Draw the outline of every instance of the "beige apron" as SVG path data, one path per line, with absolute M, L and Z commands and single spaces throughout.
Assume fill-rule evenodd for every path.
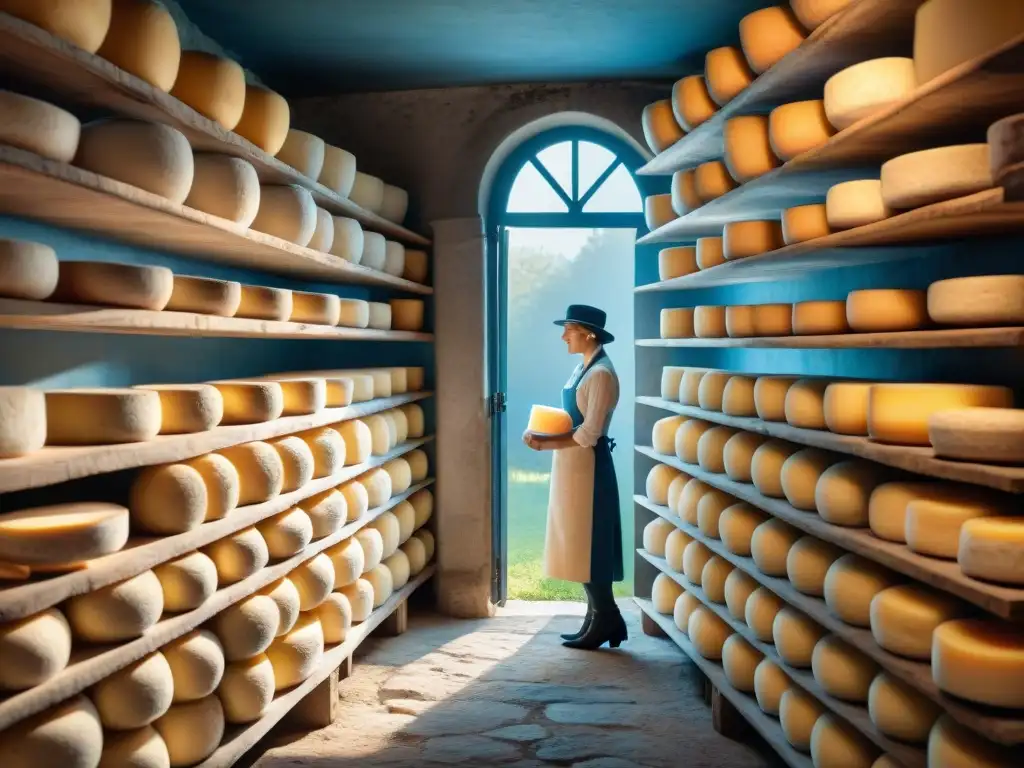
M 544 557 L 544 575 L 550 578 L 585 583 L 590 580 L 591 537 L 593 532 L 593 503 L 595 455 L 593 449 L 579 446 L 554 451 L 553 456 Z

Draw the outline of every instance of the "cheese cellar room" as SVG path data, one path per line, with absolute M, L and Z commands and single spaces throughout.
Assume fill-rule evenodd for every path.
M 0 768 L 1024 768 L 1024 0 L 0 0 Z

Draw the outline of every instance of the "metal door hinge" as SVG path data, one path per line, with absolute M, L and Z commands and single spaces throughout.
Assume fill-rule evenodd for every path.
M 490 416 L 500 413 L 504 413 L 506 410 L 507 401 L 505 392 L 497 392 L 490 395 L 488 407 Z

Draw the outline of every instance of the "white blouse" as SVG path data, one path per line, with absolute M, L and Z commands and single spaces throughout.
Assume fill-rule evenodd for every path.
M 584 418 L 583 422 L 573 433 L 574 442 L 583 447 L 594 447 L 600 438 L 606 434 L 619 397 L 619 384 L 617 375 L 610 360 L 605 358 L 595 364 L 584 375 L 576 391 L 577 406 Z M 574 372 L 571 381 L 578 377 L 582 362 Z

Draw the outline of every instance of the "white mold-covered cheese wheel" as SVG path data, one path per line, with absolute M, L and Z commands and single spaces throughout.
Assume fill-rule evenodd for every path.
M 211 622 L 211 627 L 221 643 L 227 661 L 232 662 L 251 658 L 265 651 L 273 641 L 279 630 L 281 614 L 277 604 L 273 598 L 265 594 L 260 593 L 244 599 L 230 606 L 216 615 Z
M 679 216 L 684 216 L 704 204 L 697 193 L 696 184 L 696 175 L 694 169 L 687 169 L 673 173 L 671 186 L 672 204 L 674 212 Z M 662 254 L 674 254 L 678 252 L 685 254 L 687 247 L 664 249 L 659 254 L 659 266 L 662 266 Z M 662 276 L 663 280 L 668 278 Z
M 310 133 L 290 128 L 282 146 L 276 154 L 277 159 L 289 165 L 305 177 L 315 180 L 320 176 L 324 162 L 326 145 L 322 139 Z
M 810 752 L 810 743 L 813 730 L 815 724 L 825 711 L 816 700 L 798 689 L 791 688 L 783 692 L 779 700 L 779 718 L 784 737 L 789 744 L 799 751 L 806 753 Z
M 278 453 L 282 461 L 283 471 L 281 493 L 290 493 L 303 487 L 312 480 L 314 473 L 314 460 L 311 449 L 299 436 L 291 435 L 276 439 L 269 443 Z
M 927 293 L 928 314 L 934 322 L 949 325 L 974 327 L 983 326 L 1018 325 L 1024 322 L 1024 275 L 984 275 L 936 281 L 929 286 Z
M 400 525 L 396 516 L 391 511 L 386 511 L 370 523 L 368 527 L 377 530 L 381 535 L 383 546 L 382 558 L 390 557 L 398 548 L 400 541 Z
M 404 221 L 408 210 L 409 199 L 407 191 L 394 185 L 384 184 L 383 198 L 379 214 L 385 219 L 400 224 Z
M 701 606 L 691 613 L 688 620 L 688 636 L 698 654 L 703 658 L 711 660 L 720 660 L 724 643 L 733 633 L 731 628 L 708 608 Z
M 731 416 L 752 417 L 756 416 L 756 407 L 754 396 L 755 379 L 744 376 L 730 376 L 724 388 L 722 398 L 722 412 Z
M 708 599 L 716 603 L 725 604 L 725 583 L 728 577 L 735 568 L 722 558 L 717 556 L 711 558 L 705 566 L 701 575 L 701 587 Z
M 710 487 L 699 480 L 682 475 L 685 480 L 684 485 L 679 494 L 674 511 L 683 521 L 695 526 L 698 524 L 698 510 L 699 502 L 703 495 L 710 491 Z
M 209 544 L 203 550 L 213 561 L 217 568 L 218 582 L 221 586 L 232 584 L 247 578 L 266 566 L 269 561 L 269 554 L 266 542 L 255 527 L 251 527 Z
M 344 640 L 352 624 L 352 609 L 347 597 L 339 591 L 334 591 L 310 614 L 320 623 L 326 644 L 337 644 Z M 409 574 L 406 570 L 406 580 Z
M 211 755 L 220 744 L 224 734 L 225 722 L 222 704 L 215 694 L 196 701 L 173 705 L 166 714 L 155 722 L 153 727 L 159 732 L 167 746 L 172 768 L 191 766 L 201 762 Z
M 365 246 L 365 233 L 358 221 L 347 217 L 333 216 L 334 233 L 330 253 L 354 264 L 360 264 Z
M 725 263 L 723 240 L 721 237 L 704 237 L 698 239 L 696 245 L 697 260 L 699 268 L 703 270 Z M 728 311 L 727 313 L 727 329 L 728 327 Z
M 25 509 L 0 514 L 0 560 L 33 566 L 55 566 L 77 563 L 120 551 L 128 540 L 129 528 L 128 510 L 124 506 L 103 502 L 73 502 L 65 504 Z
M 809 429 L 825 429 L 823 406 L 824 395 L 828 382 L 820 379 L 798 379 L 787 390 L 785 400 L 785 412 L 786 420 L 791 426 Z
M 843 550 L 810 536 L 804 536 L 794 543 L 787 554 L 786 563 L 787 576 L 795 588 L 802 593 L 818 597 L 824 595 L 824 585 L 827 573 L 832 564 L 843 555 Z
M 761 710 L 769 715 L 778 716 L 783 694 L 790 689 L 790 678 L 772 661 L 765 659 L 758 666 L 755 671 L 755 698 Z
M 1020 554 L 1024 545 L 1024 517 L 990 518 L 971 519 L 964 522 L 960 530 L 957 560 L 963 573 L 974 578 L 997 583 L 1019 585 L 1024 584 L 1024 564 L 1021 560 Z
M 669 567 L 675 572 L 680 573 L 684 573 L 684 563 L 685 549 L 693 540 L 689 535 L 682 531 L 673 527 L 673 529 L 666 538 L 665 547 L 665 558 Z
M 1024 705 L 1024 638 L 1019 629 L 1011 624 L 989 619 L 962 619 L 946 622 L 934 630 L 931 659 L 933 680 L 942 691 L 979 704 L 1009 708 L 1019 708 Z
M 414 508 L 416 516 L 415 519 L 415 528 L 420 529 L 429 521 L 432 515 L 434 506 L 434 499 L 433 495 L 429 489 L 422 489 L 410 497 L 409 501 Z
M 353 537 L 354 541 L 360 546 L 363 552 L 363 567 L 360 575 L 364 574 L 376 567 L 383 560 L 384 544 L 383 537 L 379 530 L 367 527 L 357 532 Z
M 196 630 L 166 645 L 162 650 L 173 677 L 173 703 L 197 700 L 213 693 L 220 683 L 225 669 L 225 659 L 223 647 L 215 634 L 208 630 Z
M 160 583 L 152 571 L 146 571 L 134 577 L 69 599 L 64 605 L 64 612 L 76 639 L 96 643 L 111 643 L 137 638 L 158 621 L 163 611 L 163 598 Z
M 847 624 L 859 627 L 870 627 L 871 603 L 873 598 L 884 590 L 895 585 L 898 580 L 895 574 L 872 562 L 853 554 L 846 554 L 836 560 L 829 569 L 824 582 L 824 599 L 831 612 Z
M 55 608 L 49 608 L 32 616 L 0 625 L 0 691 L 18 691 L 28 689 L 47 681 L 64 670 L 70 659 L 72 639 L 70 628 L 62 613 Z
M 879 749 L 846 724 L 834 716 L 826 713 L 819 717 L 812 730 L 810 749 L 813 765 L 817 768 L 824 768 L 828 766 L 843 766 L 843 768 L 871 768 L 879 754 Z
M 216 566 L 208 556 L 197 551 L 157 566 L 153 570 L 160 582 L 163 594 L 164 611 L 170 613 L 179 613 L 196 609 L 213 595 L 218 586 Z
M 383 271 L 387 258 L 387 241 L 382 234 L 374 232 L 364 232 L 363 239 L 363 248 L 359 263 L 363 266 L 378 271 Z
M 824 87 L 824 110 L 830 123 L 837 130 L 842 130 L 908 97 L 917 86 L 913 60 L 909 58 L 891 57 L 864 61 L 848 67 L 829 78 Z
M 385 259 L 383 269 L 385 273 L 396 277 L 400 277 L 404 271 L 405 249 L 403 245 L 394 241 L 387 240 L 385 244 Z
M 711 551 L 702 543 L 698 541 L 691 541 L 684 550 L 683 559 L 683 573 L 689 583 L 700 586 L 704 568 L 713 557 Z
M 826 115 L 825 105 L 822 100 L 810 100 L 786 104 L 774 109 L 769 116 L 769 134 L 771 147 L 776 156 L 784 162 L 825 144 L 835 132 Z
M 241 120 L 247 93 L 244 70 L 234 61 L 201 51 L 184 51 L 181 55 L 179 70 L 170 94 L 229 131 L 233 130 Z
M 763 376 L 756 379 L 754 390 L 754 397 L 757 416 L 764 421 L 786 421 L 785 407 L 788 391 L 798 380 L 794 378 L 773 376 Z
M 927 742 L 929 733 L 943 711 L 939 706 L 902 682 L 884 673 L 879 673 L 870 684 L 868 699 L 868 711 L 872 722 L 881 732 L 890 737 L 907 743 L 922 744 Z
M 331 145 L 325 145 L 321 169 L 317 181 L 335 192 L 342 197 L 348 197 L 351 192 L 355 180 L 357 164 L 355 156 L 350 152 Z
M 826 205 L 821 203 L 817 203 L 784 209 L 781 215 L 781 222 L 783 241 L 785 245 L 791 245 L 831 235 L 832 231 L 828 221 Z
M 160 434 L 186 434 L 204 432 L 218 425 L 223 417 L 223 398 L 217 389 L 207 384 L 175 384 L 171 385 L 147 385 L 138 388 L 156 391 L 159 395 L 162 416 Z
M 348 512 L 347 518 L 353 521 L 360 519 L 369 511 L 369 500 L 367 492 L 364 486 L 359 481 L 352 481 L 339 487 L 338 490 L 341 493 L 345 500 Z
M 841 334 L 849 331 L 846 314 L 846 300 L 828 300 L 826 301 L 816 301 L 798 302 L 793 305 L 793 335 L 818 335 Z
M 915 17 L 914 60 L 918 83 L 924 84 L 947 71 L 976 57 L 999 48 L 1024 30 L 1024 9 L 1019 4 L 1002 0 L 977 0 L 966 6 L 955 0 L 929 0 L 919 7 Z
M 436 542 L 432 532 L 424 528 L 416 532 L 414 536 L 420 539 L 423 543 L 426 551 L 428 562 L 432 560 L 436 550 Z
M 352 609 L 352 621 L 354 625 L 367 620 L 373 610 L 374 597 L 373 586 L 365 579 L 360 578 L 355 582 L 342 588 L 338 591 L 347 598 Z
M 291 314 L 293 301 L 292 291 L 285 289 L 281 289 L 259 286 L 242 285 L 239 304 L 235 315 L 240 318 L 283 321 L 287 321 Z
M 686 131 L 691 131 L 711 117 L 718 109 L 708 90 L 706 82 L 702 75 L 691 75 L 681 79 L 674 84 L 672 95 L 672 109 L 677 123 Z
M 272 156 L 276 156 L 286 141 L 290 124 L 290 109 L 288 103 L 280 94 L 256 84 L 247 84 L 245 88 L 244 103 L 240 119 L 234 128 L 234 132 L 251 142 Z
M 273 667 L 275 682 L 275 691 L 279 692 L 303 682 L 314 673 L 322 660 L 325 640 L 322 626 L 315 615 L 302 615 L 293 630 L 274 641 L 266 653 Z
M 170 768 L 170 759 L 167 747 L 159 733 L 151 725 L 136 730 L 121 732 L 107 732 L 103 734 L 103 749 L 98 768 Z
M 205 483 L 207 501 L 205 521 L 219 520 L 237 507 L 241 491 L 241 479 L 238 471 L 227 457 L 217 454 L 206 454 L 182 463 L 198 471 Z
M 751 480 L 756 489 L 763 495 L 773 498 L 783 498 L 785 494 L 782 484 L 782 469 L 785 462 L 799 449 L 795 445 L 779 440 L 768 440 L 755 450 L 751 465 Z
M 787 573 L 787 560 L 790 549 L 802 537 L 798 531 L 780 519 L 772 518 L 767 520 L 756 528 L 751 539 L 751 555 L 759 570 L 766 575 L 785 577 Z
M 923 495 L 908 502 L 906 509 L 905 535 L 908 548 L 917 553 L 939 558 L 952 559 L 957 557 L 962 526 L 969 521 L 1009 514 L 1013 509 L 1006 499 L 987 493 L 982 489 L 966 488 L 964 493 L 956 493 L 952 487 L 945 493 Z
M 192 151 L 187 139 L 181 132 L 167 125 L 117 119 L 112 119 L 84 125 L 74 163 L 78 167 L 145 190 L 177 204 L 183 203 L 189 194 L 193 182 L 194 166 Z
M 743 51 L 753 71 L 758 74 L 763 73 L 800 45 L 805 38 L 805 34 L 789 7 L 774 6 L 762 9 L 749 14 L 741 19 L 739 26 L 740 39 Z
M 381 467 L 370 471 L 360 477 L 358 481 L 366 488 L 369 506 L 372 510 L 383 506 L 392 497 L 391 478 Z
M 694 308 L 667 308 L 661 310 L 659 336 L 664 339 L 681 338 L 692 338 L 695 332 L 694 323 Z
M 790 607 L 783 607 L 773 620 L 773 640 L 779 655 L 786 664 L 798 668 L 811 668 L 814 649 L 817 644 L 826 634 L 825 630 L 812 620 Z
M 718 160 L 706 162 L 700 165 L 694 170 L 694 182 L 696 194 L 703 204 L 725 195 L 739 185 L 731 175 L 724 162 Z M 698 262 L 702 270 L 723 262 L 724 258 L 719 249 L 713 248 L 715 241 L 721 238 L 701 238 L 697 239 L 698 255 Z M 703 249 L 705 252 L 702 257 L 701 240 L 706 240 L 711 242 Z
M 200 211 L 232 221 L 246 228 L 254 221 L 260 206 L 261 190 L 258 176 L 253 166 L 243 159 L 214 153 L 196 153 L 194 157 L 194 176 L 191 188 L 183 204 Z
M 704 470 L 717 474 L 724 474 L 724 449 L 729 439 L 736 434 L 736 430 L 722 426 L 714 426 L 706 431 L 699 439 L 697 449 L 698 465 Z
M 392 322 L 391 326 L 393 330 L 412 332 L 419 332 L 423 330 L 424 324 L 424 301 L 417 299 L 390 299 Z
M 726 508 L 719 519 L 719 535 L 724 545 L 731 553 L 741 556 L 749 556 L 751 552 L 751 547 L 754 531 L 768 519 L 765 514 L 745 503 L 739 502 Z
M 826 197 L 826 216 L 829 227 L 833 230 L 840 231 L 868 225 L 882 221 L 892 216 L 893 212 L 886 204 L 882 195 L 881 181 L 872 179 L 865 179 L 839 183 L 829 188 Z
M 411 564 L 407 555 L 400 548 L 397 551 L 383 561 L 382 565 L 390 571 L 392 577 L 393 587 L 395 591 L 399 590 L 406 586 L 411 576 Z
M 722 647 L 721 660 L 724 673 L 732 686 L 738 690 L 748 693 L 754 693 L 754 680 L 757 667 L 764 658 L 762 654 L 754 648 L 738 634 L 733 634 L 727 638 Z
M 426 453 L 422 449 L 417 449 L 405 455 L 404 459 L 409 466 L 410 470 L 411 484 L 417 484 L 424 482 L 429 477 L 429 460 Z
M 270 381 L 224 381 L 226 382 L 210 382 L 219 392 L 222 398 L 223 412 L 221 423 L 225 425 L 251 424 L 271 421 L 281 416 L 285 406 L 284 392 L 281 383 Z
M 668 500 L 668 488 L 672 481 L 681 474 L 678 470 L 663 464 L 658 464 L 649 471 L 646 482 L 646 495 L 654 504 L 666 505 Z
M 720 106 L 724 106 L 752 83 L 754 77 L 741 50 L 730 45 L 709 51 L 705 59 L 705 80 L 708 92 L 714 102 Z
M 335 574 L 333 564 L 330 557 L 324 553 L 320 553 L 300 565 L 289 574 L 289 579 L 294 583 L 299 594 L 301 611 L 308 611 L 322 603 L 334 588 Z
M 657 420 L 652 430 L 652 446 L 657 453 L 668 455 L 674 455 L 676 433 L 679 427 L 686 421 L 686 417 L 680 416 L 672 416 Z
M 222 703 L 226 723 L 243 724 L 252 722 L 261 718 L 272 701 L 275 691 L 274 668 L 266 654 L 258 654 L 252 658 L 227 665 L 216 694 Z
M 724 228 L 723 239 L 724 256 L 726 260 L 735 260 L 759 255 L 783 247 L 783 240 L 781 226 L 778 221 L 741 221 L 727 223 Z
M 680 126 L 676 120 L 673 111 L 672 100 L 666 99 L 647 105 L 642 112 L 642 126 L 645 140 L 651 151 L 656 154 L 664 151 L 685 135 L 685 131 Z
M 379 178 L 357 170 L 355 174 L 353 186 L 348 198 L 357 205 L 372 213 L 379 214 L 384 202 L 384 182 Z
M 955 598 L 917 584 L 905 584 L 882 590 L 872 599 L 870 609 L 870 627 L 875 641 L 887 651 L 905 657 L 926 661 L 930 658 L 933 633 L 939 625 L 966 615 L 966 606 Z
M 286 577 L 274 582 L 261 590 L 259 594 L 271 598 L 277 606 L 279 618 L 275 635 L 279 636 L 291 630 L 298 618 L 300 611 L 300 595 L 294 582 L 290 578 Z
M 346 449 L 345 465 L 349 466 L 363 464 L 367 462 L 373 454 L 374 439 L 371 427 L 363 420 L 354 419 L 337 424 L 337 429 L 345 443 Z
M 835 525 L 855 527 L 868 527 L 870 520 L 869 508 L 871 495 L 884 479 L 885 473 L 877 464 L 856 460 L 849 460 L 837 463 L 828 468 L 820 477 L 815 489 L 815 507 L 820 517 L 826 521 Z
M 60 264 L 56 288 L 50 298 L 59 302 L 155 310 L 164 310 L 173 292 L 173 275 L 169 269 L 162 267 L 140 266 L 108 262 L 74 261 L 65 261 Z
M 730 373 L 718 371 L 706 371 L 700 377 L 698 388 L 697 404 L 704 410 L 715 411 L 721 410 L 725 387 L 731 377 Z
M 1013 406 L 1013 392 L 1006 387 L 962 384 L 879 384 L 871 387 L 869 394 L 868 413 L 868 432 L 870 437 L 881 442 L 903 445 L 929 445 L 928 421 L 932 414 L 942 411 L 970 407 L 995 407 L 1008 408 Z
M 723 338 L 727 336 L 725 321 L 725 306 L 699 306 L 694 308 L 694 332 L 697 338 Z
M 677 628 L 685 634 L 688 632 L 688 624 L 690 615 L 704 604 L 694 595 L 688 592 L 683 592 L 676 600 L 672 610 L 673 620 Z
M 653 231 L 678 218 L 672 206 L 672 194 L 661 194 L 649 196 L 644 199 L 644 208 L 645 222 L 648 229 Z
M 4 768 L 39 768 L 43 766 L 59 766 L 63 768 L 94 768 L 98 766 L 103 748 L 104 736 L 99 716 L 92 702 L 84 696 L 76 696 L 50 709 L 22 721 L 0 732 L 0 749 L 4 757 Z
M 347 447 L 340 433 L 332 427 L 322 427 L 297 435 L 305 442 L 311 453 L 313 461 L 313 478 L 321 478 L 332 476 L 344 467 L 347 456 Z
M 924 150 L 900 156 L 884 163 L 881 169 L 881 189 L 885 204 L 892 209 L 911 209 L 973 194 L 994 186 L 990 164 L 990 152 L 987 144 L 969 144 Z
M 829 384 L 825 391 L 823 406 L 825 424 L 829 431 L 839 434 L 862 436 L 867 436 L 867 419 L 868 399 L 871 383 L 851 382 L 835 382 Z
M 252 229 L 304 247 L 309 243 L 315 233 L 317 221 L 316 205 L 310 192 L 304 188 L 292 185 L 261 185 L 259 210 L 251 225 Z
M 676 455 L 682 461 L 688 464 L 697 464 L 699 460 L 699 440 L 708 430 L 712 428 L 712 424 L 698 419 L 689 419 L 677 430 L 676 439 Z
M 59 267 L 56 252 L 50 246 L 33 242 L 0 238 L 0 296 L 17 299 L 42 300 L 49 298 L 57 288 Z M 0 90 L 0 110 L 4 93 Z
M 412 535 L 415 531 L 416 527 L 416 508 L 407 500 L 399 502 L 392 511 L 399 523 L 399 540 L 400 544 L 404 544 Z
M 47 102 L 5 90 L 0 90 L 0 109 L 5 115 L 5 122 L 0 128 L 0 140 L 4 143 L 62 163 L 70 163 L 77 152 L 81 133 L 81 125 L 77 117 L 66 111 Z
M 796 17 L 805 28 L 812 31 L 822 24 L 827 20 L 841 11 L 853 1 L 851 0 L 790 0 L 790 5 Z
M 946 715 L 942 715 L 928 734 L 927 753 L 928 765 L 937 768 L 1016 768 L 1020 763 L 1020 755 L 1018 747 L 1002 747 L 958 724 Z
M 313 236 L 307 244 L 308 248 L 325 253 L 329 253 L 333 245 L 334 231 L 333 217 L 328 211 L 318 206 L 316 209 L 316 223 Z
M 266 542 L 270 557 L 276 560 L 290 557 L 302 551 L 312 541 L 312 523 L 308 515 L 298 506 L 267 519 L 257 525 L 257 529 Z
M 812 659 L 812 669 L 815 680 L 831 695 L 842 700 L 862 704 L 867 702 L 871 683 L 879 671 L 878 665 L 872 660 L 832 634 L 822 638 L 815 646 Z
M 280 494 L 284 479 L 284 467 L 280 455 L 271 445 L 261 442 L 252 442 L 224 449 L 220 453 L 224 458 L 228 459 L 238 472 L 240 480 L 238 504 L 242 506 L 262 503 Z
M 782 163 L 773 151 L 769 134 L 769 118 L 761 115 L 749 115 L 732 118 L 726 121 L 723 131 L 723 137 L 725 145 L 725 164 L 733 180 L 743 184 L 767 173 Z
M 815 511 L 816 500 L 815 495 L 817 484 L 822 475 L 836 461 L 833 455 L 817 449 L 802 449 L 788 458 L 783 464 L 780 475 L 780 480 L 785 497 L 794 508 L 806 511 Z
M 377 566 L 366 573 L 363 577 L 372 586 L 374 594 L 373 608 L 380 608 L 394 592 L 394 584 L 393 577 L 389 569 L 382 563 Z
M 357 299 L 350 299 L 340 298 L 339 303 L 339 318 L 337 324 L 342 327 L 359 328 L 363 329 L 368 327 L 370 319 L 370 312 L 369 303 L 363 300 Z
M 47 0 L 43 2 L 36 0 L 3 0 L 0 4 L 0 10 L 22 19 L 90 53 L 97 52 L 109 31 L 112 14 L 112 0 Z
M 392 326 L 392 314 L 390 304 L 379 302 L 369 302 L 368 307 L 368 327 L 375 330 L 391 330 Z
M 684 591 L 682 587 L 668 575 L 661 573 L 656 576 L 652 586 L 652 601 L 655 611 L 663 615 L 672 615 L 674 610 L 676 601 Z
M 744 621 L 752 629 L 759 640 L 769 643 L 773 642 L 773 629 L 775 618 L 786 604 L 773 593 L 762 587 L 758 587 L 748 595 L 744 607 Z

